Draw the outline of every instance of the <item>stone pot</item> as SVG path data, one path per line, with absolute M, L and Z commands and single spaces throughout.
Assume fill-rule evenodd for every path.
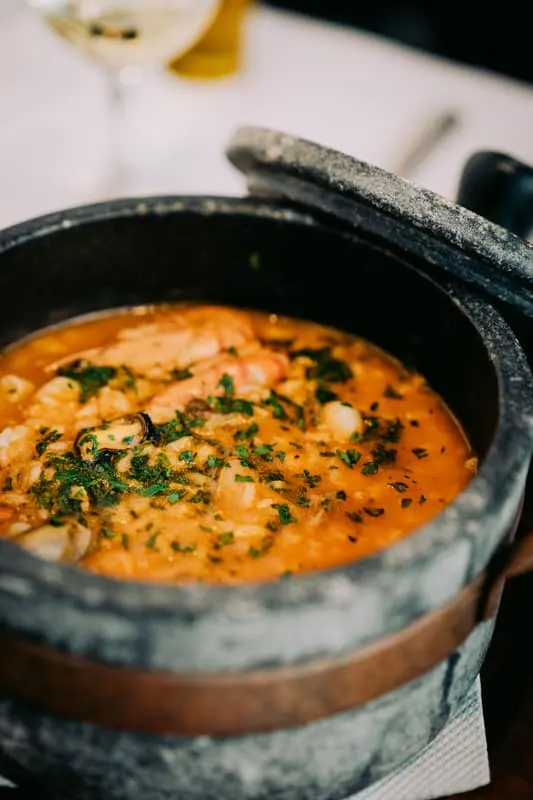
M 530 542 L 511 545 L 525 490 L 533 438 L 533 383 L 526 357 L 512 329 L 486 297 L 493 278 L 502 301 L 512 303 L 514 291 L 526 312 L 533 296 L 525 282 L 532 251 L 524 241 L 474 213 L 366 164 L 274 132 L 245 130 L 236 135 L 228 155 L 248 176 L 252 195 L 244 198 L 175 197 L 123 200 L 66 211 L 19 225 L 0 234 L 0 339 L 3 346 L 32 331 L 81 313 L 138 303 L 200 299 L 308 317 L 363 335 L 422 372 L 459 418 L 481 460 L 480 472 L 458 499 L 433 520 L 378 555 L 341 567 L 272 583 L 232 587 L 152 585 L 113 581 L 69 566 L 41 562 L 5 540 L 0 545 L 0 772 L 36 797 L 83 800 L 341 800 L 390 773 L 432 740 L 460 705 L 479 672 L 491 635 L 503 577 L 529 567 Z

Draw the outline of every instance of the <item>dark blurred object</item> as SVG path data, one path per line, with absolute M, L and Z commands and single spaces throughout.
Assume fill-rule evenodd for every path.
M 507 1 L 503 10 L 498 7 L 482 6 L 466 0 L 462 3 L 420 0 L 382 0 L 355 2 L 351 0 L 268 0 L 268 4 L 347 24 L 378 33 L 425 51 L 475 66 L 479 66 L 529 82 L 533 82 L 533 59 L 531 55 L 531 32 L 528 23 L 517 24 L 523 17 L 516 0 Z
M 477 153 L 470 158 L 463 171 L 458 198 L 460 204 L 511 230 L 518 235 L 527 239 L 533 230 L 533 168 L 505 154 L 487 151 Z

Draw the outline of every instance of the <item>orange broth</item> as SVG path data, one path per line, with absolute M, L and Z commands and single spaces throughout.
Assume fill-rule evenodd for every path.
M 262 581 L 343 564 L 383 550 L 435 516 L 459 494 L 474 475 L 477 463 L 464 434 L 444 402 L 421 377 L 363 339 L 311 322 L 228 308 L 201 306 L 161 306 L 109 313 L 40 332 L 3 352 L 0 366 L 0 533 L 41 557 L 78 563 L 80 567 L 115 578 L 179 583 L 197 581 L 228 583 Z

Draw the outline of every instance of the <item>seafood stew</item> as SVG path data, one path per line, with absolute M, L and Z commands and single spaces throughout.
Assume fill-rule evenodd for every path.
M 384 549 L 440 512 L 466 485 L 476 470 L 476 460 L 458 422 L 425 380 L 365 340 L 313 322 L 222 306 L 187 305 L 132 308 L 42 331 L 6 351 L 0 361 L 0 533 L 43 559 L 70 562 L 112 578 L 174 582 L 236 583 L 270 579 L 340 565 Z

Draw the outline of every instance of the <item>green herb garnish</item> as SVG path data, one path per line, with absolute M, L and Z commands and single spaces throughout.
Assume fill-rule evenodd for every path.
M 379 464 L 375 461 L 369 461 L 364 463 L 361 470 L 361 474 L 366 476 L 375 475 L 379 468 Z
M 403 400 L 404 396 L 393 387 L 392 385 L 388 384 L 385 389 L 383 393 L 384 397 L 392 399 L 396 399 Z
M 160 532 L 156 532 L 150 536 L 150 538 L 146 541 L 145 546 L 150 549 L 155 549 L 155 548 L 158 536 L 159 538 Z
M 171 541 L 171 547 L 175 552 L 185 554 L 194 552 L 196 549 L 196 544 L 183 545 L 176 541 Z
M 355 523 L 363 523 L 363 519 L 362 515 L 358 512 L 354 511 L 347 511 L 349 512 L 345 512 L 345 516 L 351 521 Z
M 259 431 L 259 427 L 255 422 L 250 424 L 247 428 L 238 430 L 234 433 L 233 437 L 235 441 L 241 441 L 253 438 Z
M 186 494 L 186 490 L 181 489 L 170 492 L 167 496 L 167 500 L 169 504 L 173 505 L 180 501 Z
M 336 454 L 350 469 L 359 462 L 361 457 L 361 453 L 355 450 L 349 449 L 344 451 L 339 449 L 336 452 Z
M 288 504 L 284 503 L 280 504 L 276 503 L 277 504 L 272 504 L 272 508 L 276 509 L 278 512 L 279 520 L 282 525 L 286 525 L 288 524 L 297 522 L 296 518 L 292 516 Z
M 424 448 L 413 448 L 411 452 L 419 459 L 420 459 L 424 458 L 428 456 L 428 451 Z
M 69 365 L 59 368 L 57 374 L 75 381 L 79 384 L 80 392 L 79 400 L 82 404 L 98 393 L 100 389 L 107 385 L 117 374 L 117 369 L 110 366 L 94 366 L 89 364 L 85 365 L 79 362 L 74 362 Z
M 42 437 L 36 445 L 36 451 L 39 456 L 43 455 L 46 451 L 49 445 L 61 439 L 62 435 L 59 431 L 55 430 L 46 430 L 46 431 Z
M 187 379 L 193 377 L 193 373 L 189 368 L 181 369 L 177 368 L 173 368 L 170 373 L 171 378 L 176 381 L 182 381 Z
M 218 386 L 224 389 L 225 395 L 229 397 L 233 396 L 235 392 L 234 381 L 232 377 L 226 373 L 222 375 L 222 376 L 219 382 Z
M 388 484 L 388 485 L 400 493 L 404 493 L 408 490 L 408 486 L 406 483 L 402 482 L 392 482 Z
M 364 507 L 363 510 L 366 514 L 372 517 L 378 517 L 382 516 L 385 512 L 383 508 L 369 507 Z

